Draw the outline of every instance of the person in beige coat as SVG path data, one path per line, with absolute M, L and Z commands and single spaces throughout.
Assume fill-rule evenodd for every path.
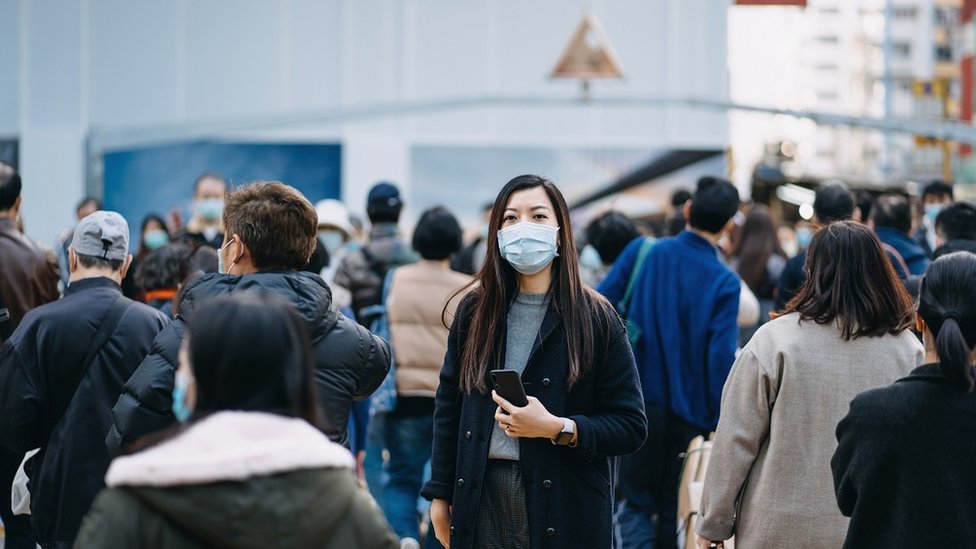
M 844 544 L 848 521 L 837 509 L 829 461 L 837 445 L 833 433 L 856 394 L 894 382 L 922 364 L 925 351 L 910 329 L 913 318 L 912 301 L 897 277 L 876 236 L 865 226 L 848 220 L 824 227 L 811 242 L 806 263 L 807 279 L 798 294 L 778 317 L 761 327 L 739 355 L 724 386 L 720 416 L 704 486 L 697 527 L 700 548 L 735 537 L 737 546 L 745 548 L 836 548 Z
M 414 232 L 412 245 L 422 258 L 419 262 L 393 270 L 386 303 L 391 342 L 395 355 L 397 399 L 396 407 L 386 416 L 385 436 L 390 455 L 388 470 L 390 477 L 384 488 L 384 510 L 391 525 L 401 539 L 419 540 L 417 502 L 423 480 L 424 466 L 430 458 L 432 449 L 434 402 L 449 337 L 449 326 L 459 303 L 466 293 L 457 294 L 459 290 L 468 286 L 473 277 L 450 270 L 449 258 L 461 248 L 462 233 L 456 218 L 444 208 L 433 208 L 423 213 Z M 403 546 L 418 547 L 408 542 Z

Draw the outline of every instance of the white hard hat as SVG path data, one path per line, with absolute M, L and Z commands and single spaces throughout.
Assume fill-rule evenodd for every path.
M 317 214 L 319 227 L 326 226 L 331 226 L 339 229 L 345 232 L 347 236 L 352 236 L 355 231 L 349 219 L 348 211 L 343 203 L 334 199 L 324 199 L 316 203 L 315 207 Z

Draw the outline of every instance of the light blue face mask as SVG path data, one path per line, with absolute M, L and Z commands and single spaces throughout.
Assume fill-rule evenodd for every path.
M 586 245 L 580 253 L 579 258 L 581 267 L 591 269 L 601 269 L 604 265 L 598 251 L 590 245 Z
M 342 247 L 345 242 L 345 237 L 342 232 L 330 229 L 318 230 L 318 237 L 330 255 L 334 254 Z
M 925 216 L 930 223 L 934 225 L 936 219 L 941 212 L 944 208 L 946 204 L 930 204 L 925 207 Z
M 146 248 L 152 251 L 160 248 L 166 245 L 169 241 L 169 236 L 165 231 L 158 229 L 146 232 L 143 239 Z
M 219 220 L 222 214 L 224 204 L 224 200 L 213 198 L 208 199 L 204 199 L 197 202 L 196 209 L 201 218 L 207 221 L 212 222 Z
M 217 250 L 218 258 L 218 273 L 223 274 L 230 274 L 225 272 L 223 258 L 223 249 L 228 245 L 235 241 L 233 240 L 227 242 L 223 245 Z M 233 269 L 237 262 L 231 264 L 230 269 Z
M 175 417 L 179 422 L 184 423 L 191 417 L 193 410 L 185 404 L 190 382 L 189 376 L 178 370 L 176 374 L 174 386 L 172 393 L 172 404 L 171 408 Z
M 527 275 L 532 275 L 538 273 L 551 263 L 557 255 L 557 236 L 559 228 L 530 222 L 521 222 L 502 229 L 497 232 L 498 243 L 501 254 L 512 266 L 518 272 Z
M 812 240 L 813 235 L 813 231 L 809 228 L 805 227 L 795 229 L 798 246 L 802 249 L 806 249 L 809 245 Z

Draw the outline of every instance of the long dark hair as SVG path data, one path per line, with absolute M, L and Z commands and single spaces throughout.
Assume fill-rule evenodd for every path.
M 561 319 L 566 334 L 568 353 L 567 385 L 574 385 L 592 366 L 597 346 L 593 326 L 594 314 L 609 319 L 612 310 L 602 297 L 584 286 L 580 279 L 578 255 L 565 199 L 553 182 L 536 175 L 521 175 L 509 181 L 498 194 L 493 205 L 486 244 L 486 256 L 484 265 L 471 284 L 460 291 L 455 296 L 474 286 L 472 303 L 467 309 L 467 318 L 458 319 L 456 326 L 464 326 L 466 339 L 460 357 L 460 388 L 466 392 L 488 393 L 487 377 L 490 369 L 503 368 L 504 358 L 500 352 L 506 331 L 506 317 L 511 304 L 518 294 L 518 272 L 502 257 L 498 248 L 497 233 L 502 224 L 504 212 L 512 194 L 519 191 L 542 187 L 553 205 L 559 229 L 559 255 L 552 262 L 552 281 L 549 290 L 552 306 Z
M 972 355 L 976 342 L 976 255 L 966 252 L 957 252 L 940 257 L 929 266 L 921 282 L 918 311 L 929 330 L 936 338 L 935 343 L 941 370 L 953 384 L 968 392 L 974 389 L 974 376 Z
M 802 320 L 811 320 L 821 324 L 838 323 L 845 341 L 864 336 L 877 336 L 900 333 L 912 325 L 913 315 L 911 298 L 896 274 L 876 235 L 865 225 L 851 221 L 839 221 L 828 225 L 816 233 L 809 246 L 805 265 L 806 279 L 795 296 L 778 316 L 798 312 Z
M 235 296 L 218 298 L 202 306 L 189 320 L 189 353 L 197 389 L 196 414 L 200 416 L 224 410 L 266 411 L 305 419 L 315 426 L 321 425 L 315 394 L 313 367 L 314 357 L 307 326 L 291 304 L 274 295 L 255 292 L 244 292 Z
M 753 292 L 759 292 L 761 287 L 765 284 L 768 274 L 768 263 L 771 256 L 778 255 L 785 259 L 786 255 L 782 250 L 773 220 L 765 206 L 756 205 L 749 212 L 746 217 L 737 246 L 733 253 L 738 260 L 738 273 Z

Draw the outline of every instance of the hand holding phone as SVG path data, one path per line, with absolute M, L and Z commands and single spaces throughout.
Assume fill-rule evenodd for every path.
M 503 398 L 515 406 L 523 407 L 528 405 L 528 400 L 518 372 L 510 369 L 490 370 L 490 374 L 494 390 Z

